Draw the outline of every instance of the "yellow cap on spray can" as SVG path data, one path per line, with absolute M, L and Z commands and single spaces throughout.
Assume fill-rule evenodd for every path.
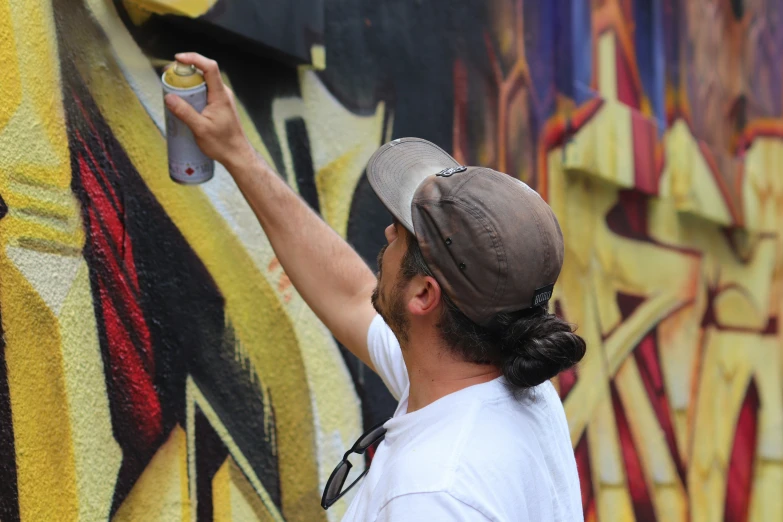
M 165 83 L 172 87 L 183 89 L 188 89 L 197 87 L 205 82 L 202 74 L 195 66 L 184 64 L 176 60 L 165 72 L 163 77 Z

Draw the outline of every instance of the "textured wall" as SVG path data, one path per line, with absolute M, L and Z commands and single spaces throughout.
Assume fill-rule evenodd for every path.
M 230 16 L 244 2 L 221 0 L 0 0 L 0 519 L 4 520 L 327 520 L 318 503 L 321 487 L 340 455 L 364 427 L 391 413 L 394 404 L 377 378 L 341 349 L 291 287 L 254 217 L 223 168 L 203 187 L 182 187 L 167 179 L 159 72 L 176 50 L 198 50 L 218 59 L 241 104 L 241 116 L 252 142 L 302 196 L 369 261 L 375 258 L 388 219 L 363 178 L 364 164 L 377 146 L 390 138 L 413 135 L 436 141 L 466 163 L 490 165 L 530 182 L 554 207 L 566 236 L 567 259 L 555 297 L 555 310 L 578 325 L 590 348 L 581 366 L 555 379 L 565 404 L 581 476 L 586 519 L 606 521 L 783 521 L 783 352 L 777 319 L 783 299 L 783 85 L 783 0 L 419 1 L 332 0 L 305 4 L 324 12 L 285 15 L 290 6 L 268 8 L 306 39 L 241 41 L 247 20 Z M 315 43 L 299 67 L 280 57 L 301 55 L 301 41 Z M 323 17 L 323 35 L 304 26 Z M 340 502 L 328 514 L 335 521 L 346 507 Z

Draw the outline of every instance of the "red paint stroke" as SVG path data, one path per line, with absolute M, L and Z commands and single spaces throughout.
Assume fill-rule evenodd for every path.
M 124 216 L 125 211 L 124 206 L 121 201 L 117 196 L 115 191 L 106 174 L 99 163 L 94 157 L 90 148 L 77 128 L 73 128 L 72 131 L 76 136 L 82 145 L 84 151 L 88 154 L 93 166 L 103 179 L 106 189 L 112 197 L 117 207 L 120 214 Z M 140 291 L 129 237 L 126 233 L 123 244 L 123 262 L 130 267 L 129 274 L 131 280 L 137 292 Z M 100 136 L 81 100 L 77 94 L 73 91 L 73 99 L 78 107 L 93 136 Z M 102 158 L 106 160 L 117 178 L 122 177 L 107 149 L 102 139 L 96 139 L 103 153 Z
M 641 241 L 646 241 L 649 239 L 648 228 L 648 195 L 632 190 L 619 191 L 617 204 L 609 212 L 606 218 L 607 224 L 612 231 L 621 236 Z
M 625 467 L 626 476 L 636 522 L 655 522 L 656 518 L 653 508 L 651 497 L 644 476 L 640 459 L 632 437 L 630 426 L 617 390 L 615 384 L 611 383 L 611 393 L 621 451 Z
M 73 129 L 74 134 L 80 142 L 83 148 L 83 152 L 87 154 L 92 166 L 100 177 L 102 182 L 102 186 L 106 191 L 110 197 L 112 202 L 117 209 L 119 213 L 124 213 L 124 207 L 112 186 L 106 174 L 92 153 L 78 129 Z M 80 161 L 84 161 L 84 158 L 80 157 Z
M 628 62 L 628 58 L 621 45 L 615 46 L 615 58 L 617 89 L 618 100 L 633 109 L 638 111 L 641 107 L 641 98 L 639 86 L 634 83 L 632 68 Z
M 116 393 L 124 399 L 116 404 L 136 429 L 135 435 L 140 439 L 133 444 L 138 447 L 142 454 L 159 442 L 162 431 L 162 411 L 160 401 L 151 376 L 147 371 L 138 351 L 125 325 L 113 303 L 112 293 L 107 289 L 102 276 L 99 280 L 100 303 L 108 344 L 110 367 L 109 375 Z
M 79 153 L 79 165 L 81 173 L 90 172 L 90 187 L 84 186 L 89 195 L 97 195 L 101 200 L 111 199 L 111 204 L 107 201 L 102 201 L 101 215 L 107 217 L 114 216 L 110 231 L 114 231 L 113 237 L 118 255 L 122 258 L 124 265 L 128 267 L 127 274 L 136 291 L 140 291 L 134 259 L 132 253 L 132 246 L 130 236 L 125 233 L 124 217 L 125 213 L 124 205 L 114 189 L 106 174 L 94 156 L 78 129 L 72 129 L 75 135 L 81 144 L 90 161 L 88 163 L 83 156 Z M 95 172 L 101 177 L 99 183 Z M 111 207 L 112 203 L 116 209 L 116 213 Z
M 633 295 L 620 292 L 616 292 L 616 299 L 623 322 L 629 319 L 640 305 L 645 302 L 646 298 L 642 296 Z
M 130 330 L 139 341 L 138 348 L 142 355 L 150 373 L 154 373 L 154 358 L 152 353 L 151 336 L 138 301 L 122 272 L 121 268 L 113 254 L 99 223 L 94 209 L 88 209 L 90 220 L 90 232 L 93 243 L 94 252 L 100 259 L 107 272 L 111 277 L 109 288 L 114 294 L 122 308 L 126 321 Z
M 685 466 L 680 456 L 677 445 L 674 430 L 673 419 L 665 389 L 658 348 L 656 331 L 654 330 L 646 335 L 636 347 L 633 352 L 642 381 L 663 433 L 682 484 L 686 486 L 686 479 Z M 616 299 L 621 316 L 624 322 L 647 300 L 643 297 L 617 292 Z
M 760 406 L 760 400 L 755 382 L 751 380 L 741 407 L 737 423 L 727 475 L 727 486 L 725 499 L 724 516 L 724 522 L 747 522 L 749 515 L 750 500 L 753 478 L 754 460 L 757 446 L 758 426 L 758 414 Z
M 678 448 L 674 430 L 673 417 L 664 386 L 664 381 L 657 341 L 657 336 L 654 331 L 647 334 L 636 348 L 633 353 L 644 386 L 660 426 L 663 432 L 670 453 L 675 464 L 676 469 L 683 487 L 687 487 L 686 469 Z
M 105 192 L 94 175 L 84 158 L 82 154 L 78 154 L 78 162 L 80 171 L 82 184 L 85 190 L 90 196 L 93 207 L 102 218 L 102 225 L 105 227 L 112 242 L 115 252 L 121 252 L 124 244 L 125 227 L 120 217 L 114 209 Z
M 559 381 L 559 390 L 560 398 L 564 401 L 575 385 L 579 377 L 576 366 L 572 367 L 559 373 L 558 377 Z
M 761 332 L 762 335 L 769 335 L 778 336 L 778 321 L 777 316 L 771 316 L 768 320 L 767 324 Z
M 621 314 L 622 322 L 615 325 L 607 331 L 602 334 L 602 340 L 605 341 L 611 337 L 623 322 L 627 321 L 628 319 L 646 299 L 644 297 L 627 294 L 618 291 L 615 296 L 618 308 Z
M 83 119 L 87 124 L 92 132 L 92 135 L 96 137 L 102 136 L 95 127 L 89 114 L 85 108 L 81 100 L 74 90 L 72 91 L 73 97 L 83 116 Z M 103 157 L 106 159 L 116 175 L 120 177 L 120 172 L 114 163 L 111 155 L 106 148 L 104 141 L 100 139 L 96 139 L 103 153 Z
M 633 141 L 635 186 L 636 190 L 652 195 L 658 195 L 658 190 L 662 169 L 659 165 L 660 161 L 656 159 L 657 141 L 657 127 L 651 119 L 637 110 L 631 110 L 632 133 Z

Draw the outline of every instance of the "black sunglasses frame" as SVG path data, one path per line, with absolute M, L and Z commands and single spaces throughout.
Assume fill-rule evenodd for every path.
M 347 458 L 353 453 L 363 455 L 367 449 L 380 442 L 385 438 L 386 430 L 382 428 L 386 421 L 384 421 L 371 428 L 361 435 L 352 447 L 346 452 L 341 460 L 331 474 L 325 485 L 321 501 L 322 508 L 326 510 L 339 500 L 369 472 L 369 464 L 358 478 L 357 478 L 347 487 L 343 488 L 346 479 L 353 466 Z M 335 497 L 327 498 L 327 494 L 344 466 L 345 470 L 340 487 L 340 491 Z M 366 439 L 376 431 L 380 432 L 362 446 L 359 443 Z

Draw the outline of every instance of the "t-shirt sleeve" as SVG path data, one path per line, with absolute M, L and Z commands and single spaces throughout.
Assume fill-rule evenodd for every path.
M 385 505 L 376 518 L 374 522 L 431 522 L 438 521 L 471 522 L 490 522 L 491 520 L 475 508 L 457 499 L 448 493 L 444 492 L 434 492 L 430 493 L 418 493 L 402 495 L 393 499 Z
M 399 400 L 409 384 L 409 378 L 398 340 L 392 331 L 380 315 L 376 315 L 369 327 L 367 343 L 370 357 L 377 372 L 395 399 Z

